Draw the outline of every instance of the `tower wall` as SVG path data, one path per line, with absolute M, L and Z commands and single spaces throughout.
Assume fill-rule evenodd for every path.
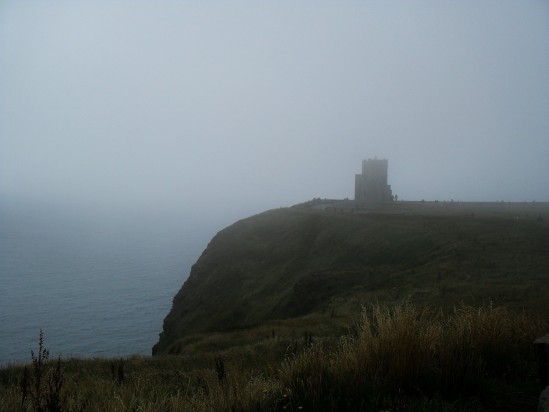
M 380 185 L 387 185 L 388 179 L 388 159 L 369 159 L 367 160 L 363 160 L 362 165 L 362 172 L 363 176 L 366 176 L 366 179 L 371 182 Z
M 355 201 L 358 203 L 380 203 L 393 201 L 391 187 L 387 184 L 388 180 L 388 159 L 373 159 L 363 160 L 362 165 L 362 174 L 358 175 L 355 175 Z

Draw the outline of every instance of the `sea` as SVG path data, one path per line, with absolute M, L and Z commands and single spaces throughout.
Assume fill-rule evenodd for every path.
M 135 355 L 149 355 L 162 329 L 163 320 L 170 310 L 173 298 L 188 276 L 192 267 L 212 236 L 220 228 L 210 224 L 201 224 L 193 215 L 167 216 L 163 214 L 99 213 L 49 208 L 38 205 L 0 204 L 0 366 L 31 362 L 31 350 L 37 353 L 40 330 L 43 334 L 45 347 L 50 351 L 50 357 L 125 357 Z

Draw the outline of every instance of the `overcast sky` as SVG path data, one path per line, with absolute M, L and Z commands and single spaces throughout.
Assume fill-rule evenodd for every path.
M 152 210 L 212 211 L 221 206 L 240 214 L 293 204 L 317 197 L 354 198 L 354 174 L 360 172 L 362 159 L 376 156 L 389 159 L 389 182 L 400 199 L 549 201 L 549 2 L 542 0 L 440 1 L 16 1 L 0 1 L 0 194 L 3 199 L 18 198 L 105 207 L 143 207 Z

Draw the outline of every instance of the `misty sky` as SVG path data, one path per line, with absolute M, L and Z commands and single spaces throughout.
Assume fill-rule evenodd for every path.
M 354 174 L 360 172 L 362 159 L 376 156 L 389 159 L 389 182 L 400 199 L 549 201 L 549 2 L 540 0 L 508 1 L 209 1 L 0 1 L 0 196 L 102 207 L 215 212 L 220 207 L 243 214 L 305 201 L 315 197 L 354 198 Z

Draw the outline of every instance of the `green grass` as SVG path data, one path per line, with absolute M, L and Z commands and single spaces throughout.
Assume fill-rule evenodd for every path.
M 313 210 L 302 207 L 274 210 L 240 221 L 218 233 L 193 267 L 189 278 L 174 299 L 172 310 L 165 319 L 163 333 L 154 353 L 174 353 L 174 345 L 182 349 L 181 341 L 194 334 L 217 332 L 253 327 L 278 319 L 288 319 L 336 310 L 341 316 L 356 314 L 361 305 L 379 301 L 389 305 L 411 302 L 415 304 L 450 308 L 463 302 L 479 306 L 488 301 L 518 310 L 524 307 L 533 312 L 549 315 L 549 291 L 546 285 L 549 269 L 549 206 L 542 204 L 511 205 L 469 208 L 461 204 L 450 206 L 427 206 L 403 204 L 401 209 L 395 206 L 382 213 L 341 213 Z
M 535 317 L 488 305 L 480 308 L 462 306 L 448 313 L 403 304 L 392 308 L 375 305 L 364 310 L 343 336 L 330 339 L 267 335 L 263 329 L 247 334 L 248 344 L 241 341 L 239 346 L 202 348 L 177 356 L 136 357 L 125 359 L 67 359 L 62 362 L 63 385 L 59 394 L 61 410 L 74 411 L 337 411 L 343 410 L 389 411 L 526 411 L 534 408 L 538 392 L 535 355 L 531 341 L 549 328 L 548 318 Z M 21 383 L 24 372 L 23 365 L 0 368 L 0 411 L 21 410 Z M 43 364 L 42 377 L 48 382 L 55 369 L 55 362 Z M 51 390 L 44 384 L 41 394 L 46 398 Z M 28 399 L 23 410 L 36 410 Z M 224 375 L 220 378 L 219 361 L 223 364 Z M 224 338 L 231 339 L 238 335 L 230 333 Z M 221 338 L 211 334 L 212 341 Z

